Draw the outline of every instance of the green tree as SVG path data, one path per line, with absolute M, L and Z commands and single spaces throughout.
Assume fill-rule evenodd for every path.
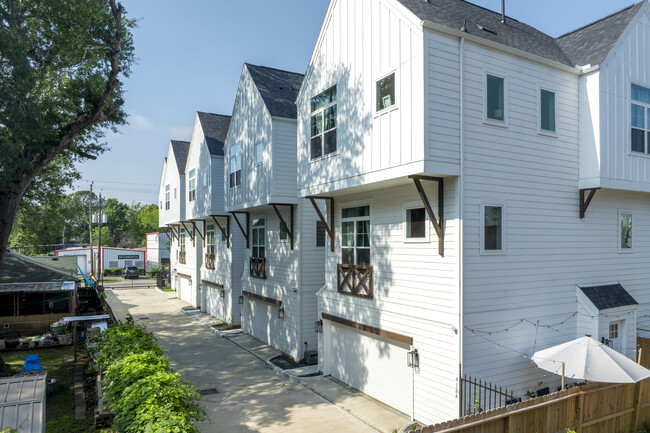
M 123 7 L 114 0 L 0 0 L 0 148 L 4 150 L 0 154 L 0 267 L 21 200 L 25 197 L 38 202 L 38 196 L 46 195 L 60 183 L 69 184 L 74 176 L 74 162 L 95 157 L 107 149 L 100 141 L 107 127 L 113 130 L 125 123 L 126 114 L 123 109 L 123 88 L 119 75 L 127 76 L 134 57 L 131 31 L 132 23 L 126 18 Z
M 121 202 L 114 198 L 109 198 L 104 201 L 103 213 L 107 216 L 107 225 L 110 230 L 111 241 L 114 246 L 118 246 L 120 243 L 122 235 L 127 229 L 129 209 L 128 205 Z M 104 239 L 104 235 L 102 232 L 102 239 Z

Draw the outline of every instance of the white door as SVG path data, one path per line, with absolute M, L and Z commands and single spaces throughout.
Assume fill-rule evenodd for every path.
M 407 357 L 410 347 L 367 333 L 350 328 L 331 324 L 331 376 L 406 414 L 412 414 L 412 389 L 413 373 L 412 368 L 407 366 Z
M 179 279 L 179 298 L 189 303 L 192 303 L 192 296 L 191 279 L 180 276 Z
M 610 341 L 610 347 L 619 352 L 619 353 L 623 353 L 624 348 L 623 345 L 623 319 L 618 321 L 613 321 L 609 322 L 609 334 L 608 338 Z

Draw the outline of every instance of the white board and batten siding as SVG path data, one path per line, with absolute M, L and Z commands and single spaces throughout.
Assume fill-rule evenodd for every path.
M 161 182 L 159 190 L 159 201 L 158 205 L 163 204 L 159 211 L 159 226 L 163 227 L 169 224 L 173 224 L 185 219 L 185 175 L 180 174 L 176 161 L 171 142 L 168 148 L 167 158 L 166 156 L 161 177 Z M 170 209 L 166 209 L 166 199 L 165 192 L 166 185 L 170 185 Z M 174 198 L 174 191 L 176 189 L 176 198 Z M 179 169 L 183 171 L 184 167 Z
M 425 164 L 430 152 L 424 144 L 424 43 L 422 25 L 413 15 L 396 2 L 380 0 L 336 0 L 331 3 L 301 89 L 297 100 L 298 112 L 298 186 L 301 196 L 325 193 L 350 187 L 385 181 L 425 172 L 447 175 L 458 175 L 458 161 L 450 163 L 440 160 L 439 165 Z M 310 99 L 334 85 L 337 85 L 337 152 L 310 161 Z M 377 113 L 375 103 L 376 81 L 395 72 L 396 92 L 396 105 Z
M 582 140 L 581 149 L 586 158 L 581 170 L 581 187 L 586 188 L 595 187 L 650 192 L 650 153 L 631 152 L 631 84 L 636 84 L 650 89 L 650 18 L 648 12 L 649 8 L 646 4 L 635 17 L 598 70 L 581 78 L 581 109 L 589 103 L 596 102 L 590 108 L 589 115 L 581 125 Z
M 457 181 L 449 180 L 445 182 L 445 256 L 438 255 L 438 239 L 432 226 L 428 226 L 428 238 L 423 242 L 406 242 L 404 233 L 407 208 L 423 206 L 413 184 L 337 196 L 335 204 L 335 253 L 326 248 L 326 286 L 319 293 L 319 311 L 328 314 L 413 338 L 413 346 L 407 350 L 418 349 L 421 369 L 414 371 L 408 366 L 404 348 L 394 342 L 383 341 L 355 330 L 351 336 L 344 332 L 343 337 L 360 340 L 361 347 L 348 349 L 374 353 L 377 349 L 385 356 L 398 358 L 359 367 L 361 376 L 366 380 L 355 379 L 351 385 L 425 423 L 435 423 L 458 416 L 457 380 L 460 360 L 458 331 L 459 321 L 457 228 Z M 373 300 L 337 294 L 337 264 L 341 263 L 341 222 L 342 208 L 370 205 L 370 238 L 374 293 Z M 339 372 L 332 360 L 340 358 L 334 336 L 340 334 L 340 326 L 325 320 L 321 351 L 320 367 L 325 374 L 341 375 L 343 381 L 348 373 Z M 411 378 L 398 387 L 379 387 L 383 383 L 389 383 L 393 375 Z M 428 196 L 437 197 L 437 183 L 424 183 Z M 395 405 L 394 394 L 408 395 L 407 403 Z M 436 200 L 432 205 L 437 216 L 438 209 Z M 388 365 L 399 368 L 398 372 L 388 369 Z M 356 367 L 353 362 L 350 366 L 353 372 Z

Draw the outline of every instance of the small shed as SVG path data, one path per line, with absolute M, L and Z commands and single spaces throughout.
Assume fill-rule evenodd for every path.
M 18 433 L 45 433 L 46 385 L 47 373 L 19 375 L 0 379 L 0 426 L 4 428 L 8 427 L 16 429 Z

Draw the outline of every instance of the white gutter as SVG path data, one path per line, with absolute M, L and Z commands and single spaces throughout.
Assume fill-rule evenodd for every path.
M 459 352 L 459 375 L 457 385 L 459 389 L 458 395 L 459 399 L 459 411 L 462 400 L 460 392 L 462 392 L 461 386 L 461 382 L 463 370 L 464 345 L 464 322 L 463 318 L 464 308 L 464 281 L 463 277 L 464 267 L 464 238 L 463 234 L 464 230 L 464 168 L 464 60 L 465 38 L 463 35 L 459 42 L 459 75 L 460 87 L 459 91 L 460 105 L 460 114 L 459 118 L 460 130 L 459 136 L 460 156 L 460 172 L 458 186 L 459 193 L 458 218 L 459 223 L 458 234 L 458 288 L 459 292 L 458 321 Z

